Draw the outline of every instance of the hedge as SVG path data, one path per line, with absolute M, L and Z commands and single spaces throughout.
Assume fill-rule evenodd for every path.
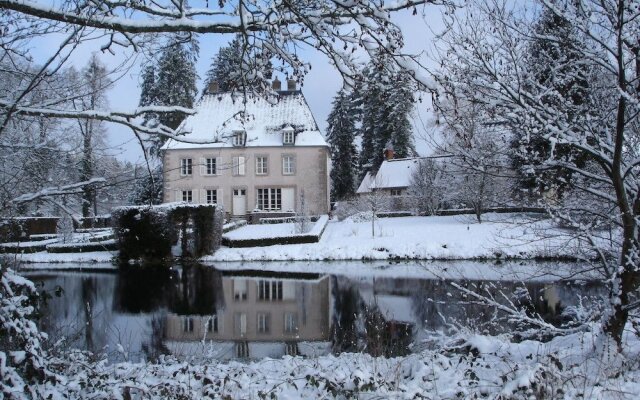
M 177 244 L 181 252 L 181 256 L 187 258 L 194 258 L 213 253 L 219 244 L 222 228 L 222 208 L 215 205 L 183 203 L 170 203 L 154 206 L 145 206 L 121 207 L 113 210 L 112 217 L 115 227 L 115 234 L 118 245 L 120 262 L 125 263 L 131 260 L 140 260 L 144 263 L 162 263 L 172 258 L 172 247 Z

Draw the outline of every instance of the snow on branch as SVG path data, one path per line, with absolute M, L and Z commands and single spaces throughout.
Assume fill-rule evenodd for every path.
M 13 199 L 13 202 L 18 203 L 23 203 L 32 201 L 41 198 L 47 197 L 82 193 L 83 188 L 101 183 L 106 183 L 106 179 L 101 177 L 99 178 L 93 178 L 89 180 L 61 186 L 45 188 L 37 192 L 25 194 L 19 196 Z

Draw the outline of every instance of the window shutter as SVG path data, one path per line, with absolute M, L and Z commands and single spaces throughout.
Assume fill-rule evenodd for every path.
M 200 203 L 205 204 L 207 203 L 207 197 L 206 199 L 207 191 L 206 189 L 202 189 L 201 191 L 200 198 Z
M 202 176 L 206 175 L 206 159 L 204 158 L 200 158 L 200 175 Z
M 221 206 L 223 205 L 223 189 L 219 188 L 218 190 L 217 188 L 217 204 Z
M 176 190 L 174 191 L 175 193 L 175 201 L 182 201 L 181 191 L 180 190 Z
M 239 171 L 238 167 L 239 163 L 239 157 L 233 157 L 232 160 L 232 174 L 235 175 L 239 175 Z
M 296 172 L 296 158 L 295 156 L 291 156 L 291 174 L 295 174 Z
M 241 175 L 245 175 L 245 157 L 241 156 L 242 157 L 238 157 L 238 170 L 239 170 L 238 174 Z
M 215 163 L 216 167 L 215 172 L 216 175 L 220 175 L 220 166 L 221 161 L 220 157 L 216 157 L 215 159 Z

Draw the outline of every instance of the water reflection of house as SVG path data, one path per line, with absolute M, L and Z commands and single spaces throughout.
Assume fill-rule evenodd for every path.
M 289 278 L 236 276 L 226 276 L 222 277 L 223 300 L 213 314 L 207 315 L 168 313 L 166 318 L 165 343 L 172 353 L 179 356 L 204 356 L 220 359 L 278 357 L 285 355 L 295 355 L 314 356 L 328 353 L 330 349 L 331 295 L 331 282 L 329 276 L 302 276 Z

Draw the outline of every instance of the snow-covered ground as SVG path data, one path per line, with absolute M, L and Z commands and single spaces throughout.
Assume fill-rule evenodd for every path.
M 571 233 L 552 228 L 551 220 L 534 222 L 519 214 L 485 214 L 481 224 L 477 223 L 474 216 L 465 215 L 455 216 L 382 218 L 375 221 L 373 236 L 371 221 L 352 219 L 341 221 L 330 220 L 319 243 L 245 248 L 221 248 L 213 256 L 205 257 L 204 261 L 289 260 L 349 260 L 418 259 L 426 260 L 441 259 L 481 259 L 510 258 L 527 259 L 539 257 L 565 257 L 579 254 L 580 243 L 574 239 L 570 239 Z M 278 226 L 266 225 L 259 229 L 276 232 Z M 254 229 L 248 226 L 239 229 L 233 234 L 246 237 L 242 229 Z

